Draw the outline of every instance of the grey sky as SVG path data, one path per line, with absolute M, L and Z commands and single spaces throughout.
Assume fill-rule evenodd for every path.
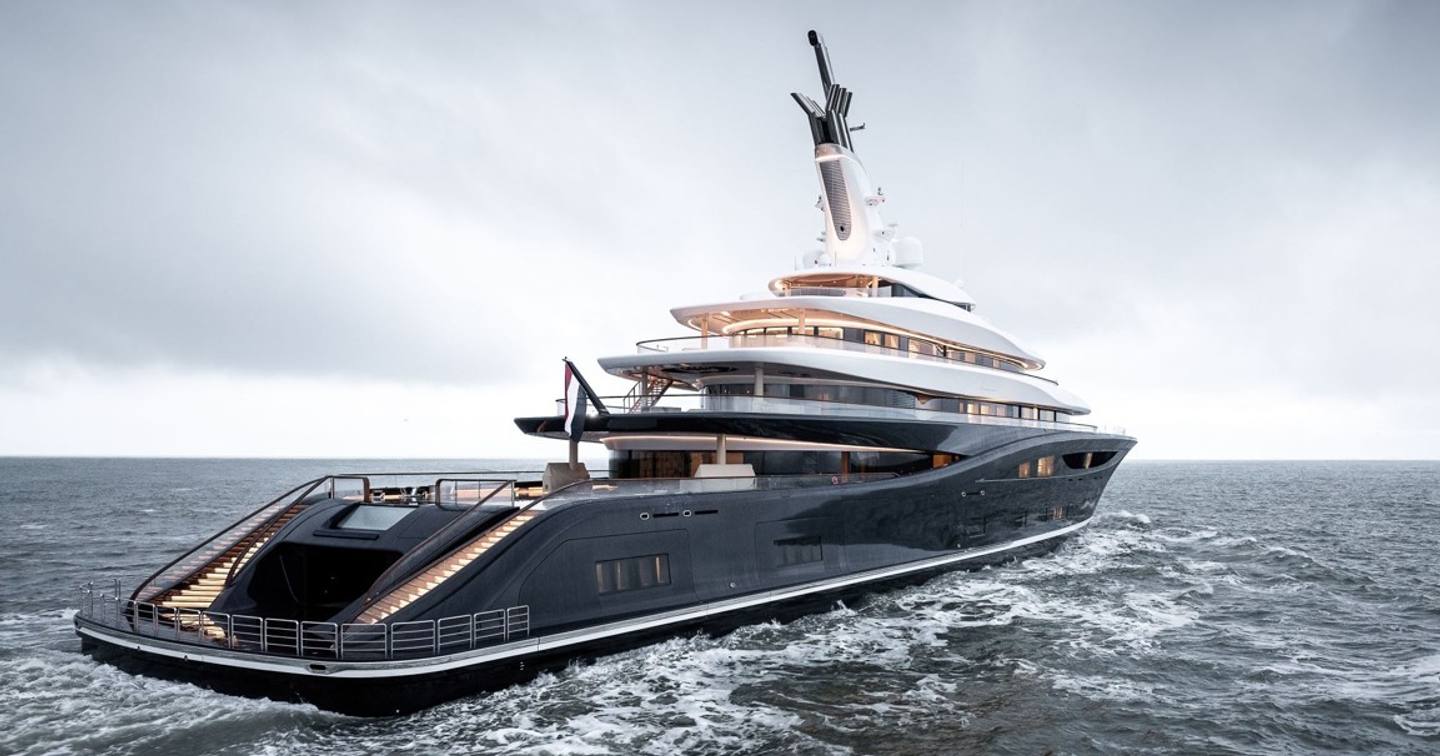
M 839 80 L 855 91 L 856 151 L 889 196 L 888 217 L 925 241 L 929 270 L 965 280 L 986 315 L 1050 359 L 1048 374 L 1090 399 L 1102 420 L 1127 425 L 1146 456 L 1440 457 L 1439 351 L 1433 298 L 1440 267 L 1440 3 L 1132 3 L 740 4 L 718 12 L 660 4 L 445 5 L 107 4 L 20 2 L 0 5 L 0 417 L 0 453 L 435 454 L 553 453 L 518 441 L 507 416 L 544 411 L 557 391 L 556 359 L 628 351 L 638 339 L 679 334 L 666 309 L 758 289 L 810 245 L 820 226 L 807 128 L 787 92 L 819 88 L 803 32 L 814 26 L 827 35 Z

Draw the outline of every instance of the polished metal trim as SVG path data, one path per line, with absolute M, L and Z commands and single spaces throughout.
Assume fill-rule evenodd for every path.
M 390 678 L 437 673 L 516 657 L 703 618 L 849 586 L 897 577 L 982 557 L 1068 535 L 1088 525 L 1089 519 L 1058 529 L 998 545 L 962 551 L 885 568 L 872 569 L 850 575 L 716 601 L 638 618 L 447 656 L 367 662 L 325 661 L 323 670 L 311 669 L 313 660 L 234 653 L 117 632 L 76 617 L 76 629 L 80 634 L 123 648 L 169 657 L 221 666 L 300 675 L 348 679 Z

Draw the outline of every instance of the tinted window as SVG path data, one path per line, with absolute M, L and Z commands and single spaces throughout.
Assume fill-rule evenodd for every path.
M 596 562 L 595 567 L 596 584 L 598 593 L 603 594 L 636 590 L 666 585 L 670 584 L 669 558 L 667 554 L 656 554 L 644 556 Z
M 801 537 L 775 541 L 774 544 L 779 551 L 779 566 L 785 566 L 820 562 L 824 559 L 820 536 Z

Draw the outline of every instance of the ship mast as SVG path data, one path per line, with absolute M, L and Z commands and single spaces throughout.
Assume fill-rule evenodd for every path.
M 918 266 L 921 258 L 917 240 L 909 239 L 902 245 L 895 244 L 895 226 L 886 224 L 879 212 L 884 196 L 873 189 L 867 172 L 854 153 L 851 132 L 860 128 L 847 125 L 853 92 L 835 83 L 827 48 L 820 34 L 811 29 L 807 37 L 814 51 L 824 94 L 824 106 L 802 93 L 792 92 L 791 96 L 806 114 L 815 146 L 814 155 L 822 193 L 819 205 L 825 216 L 824 250 L 802 258 L 801 267 Z

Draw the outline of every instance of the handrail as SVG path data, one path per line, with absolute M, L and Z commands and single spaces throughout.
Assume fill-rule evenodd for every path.
M 336 478 L 383 477 L 412 477 L 445 476 L 469 476 L 504 475 L 515 473 L 532 474 L 539 474 L 544 470 L 497 470 L 463 471 L 439 470 L 437 471 L 405 471 L 371 472 L 337 473 L 327 476 Z
M 481 533 L 417 567 L 410 570 L 404 579 L 374 592 L 367 590 L 364 600 L 360 606 L 361 612 L 372 606 L 382 598 L 397 590 L 432 566 L 449 558 L 476 540 L 484 537 L 510 520 L 524 513 L 550 498 L 579 484 L 590 482 L 586 480 L 577 480 L 563 486 L 547 494 L 541 496 L 518 508 L 507 517 L 502 518 Z M 386 573 L 382 573 L 382 579 L 392 570 L 387 569 Z M 380 584 L 378 577 L 371 587 Z M 417 552 L 413 548 L 409 553 L 413 554 Z
M 329 498 L 335 498 L 335 480 L 358 480 L 362 481 L 361 500 L 369 499 L 369 481 L 367 477 L 358 475 L 328 475 L 316 481 L 312 486 L 299 496 L 295 497 L 288 506 L 278 511 L 265 522 L 240 539 L 237 544 L 258 533 L 262 533 L 270 528 L 289 511 L 306 502 L 314 492 L 327 482 L 330 484 Z M 246 560 L 237 558 L 226 574 L 224 583 L 227 587 L 232 584 L 237 573 L 244 565 Z
M 160 568 L 138 584 L 131 599 L 137 599 L 140 592 L 165 573 L 188 558 L 209 546 L 217 540 L 231 533 L 248 520 L 257 516 L 268 508 L 281 502 L 302 489 L 308 490 L 321 482 L 321 478 L 300 484 L 253 511 L 241 517 L 230 525 L 217 532 L 201 543 Z M 213 560 L 213 556 L 191 569 L 178 579 L 171 579 L 169 584 L 161 592 L 192 578 L 207 566 Z M 218 553 L 234 546 L 255 528 L 251 528 L 242 534 Z
M 402 556 L 375 579 L 366 593 L 366 599 L 362 606 L 367 606 L 402 583 L 403 579 L 390 585 L 386 582 L 395 578 L 395 573 L 400 573 L 403 565 L 407 567 L 402 574 L 407 577 L 418 569 L 406 562 L 413 562 L 434 543 L 438 543 L 444 537 L 452 537 L 460 529 L 457 525 L 481 507 L 507 487 L 513 490 L 514 480 L 507 486 L 502 486 L 491 493 L 411 548 Z M 423 569 L 437 560 L 432 558 L 422 564 L 419 569 Z
M 874 404 L 863 404 L 841 400 L 803 397 L 779 397 L 738 394 L 734 395 L 686 394 L 669 394 L 667 401 L 698 399 L 721 405 L 739 405 L 747 401 L 754 403 L 758 406 L 747 411 L 723 407 L 696 407 L 683 410 L 672 407 L 667 411 L 702 412 L 732 412 L 743 411 L 785 414 L 782 408 L 789 404 L 822 408 L 816 413 L 801 412 L 789 414 L 827 414 L 824 408 L 831 407 L 844 408 L 856 411 L 889 411 L 916 413 L 916 419 L 924 419 L 921 414 L 946 422 L 1073 430 L 1096 431 L 1096 425 L 1057 420 L 1044 420 L 921 408 Z M 612 409 L 612 414 L 636 414 L 666 412 L 667 408 L 658 402 L 645 410 L 633 411 L 628 408 Z M 987 400 L 974 400 L 996 404 L 1006 403 Z M 893 415 L 879 415 L 879 417 L 897 417 Z M 836 410 L 837 415 L 843 410 Z
M 416 477 L 441 475 L 460 476 L 508 474 L 539 474 L 539 470 L 524 470 L 508 471 L 490 470 L 473 472 L 429 471 L 413 472 L 350 473 L 326 475 L 300 484 L 240 517 L 157 569 L 137 585 L 132 599 L 140 600 L 142 591 L 152 588 L 147 597 L 151 598 L 195 578 L 213 564 L 213 560 L 240 543 L 249 536 L 270 526 L 296 503 L 302 501 L 326 482 L 330 482 L 333 496 L 335 480 L 359 480 L 363 482 L 362 497 L 369 502 L 370 477 Z M 266 510 L 286 502 L 290 503 L 264 519 L 256 521 Z M 226 577 L 227 584 L 233 579 L 238 560 Z M 157 581 L 165 583 L 157 588 Z M 206 556 L 197 560 L 197 554 Z M 499 482 L 501 478 L 488 478 Z
M 835 337 L 804 334 L 732 334 L 687 336 L 644 340 L 636 342 L 637 352 L 654 352 L 669 353 L 669 348 L 661 348 L 656 345 L 678 342 L 697 342 L 701 347 L 683 351 L 704 351 L 755 348 L 774 348 L 813 341 L 818 347 L 827 347 L 831 344 L 842 344 L 842 350 L 866 353 L 881 352 L 903 355 L 909 358 L 951 364 L 964 365 L 985 370 L 993 370 L 1013 375 L 1019 375 L 1059 385 L 1057 381 L 1016 367 L 995 367 L 953 358 L 923 353 L 876 344 L 868 344 Z M 776 338 L 777 343 L 767 344 L 728 344 L 729 339 L 761 339 Z M 966 349 L 957 345 L 956 349 L 962 349 L 994 359 L 992 353 L 973 348 Z M 782 338 L 790 344 L 777 342 Z M 728 342 L 716 345 L 717 340 Z
M 113 595 L 98 593 L 92 584 L 81 586 L 82 595 L 76 615 L 79 620 L 128 635 L 260 655 L 310 659 L 372 661 L 445 655 L 529 638 L 531 629 L 530 606 L 519 605 L 431 620 L 389 623 L 337 623 L 235 614 L 199 609 L 165 607 L 153 603 L 121 598 L 121 585 L 116 580 Z

